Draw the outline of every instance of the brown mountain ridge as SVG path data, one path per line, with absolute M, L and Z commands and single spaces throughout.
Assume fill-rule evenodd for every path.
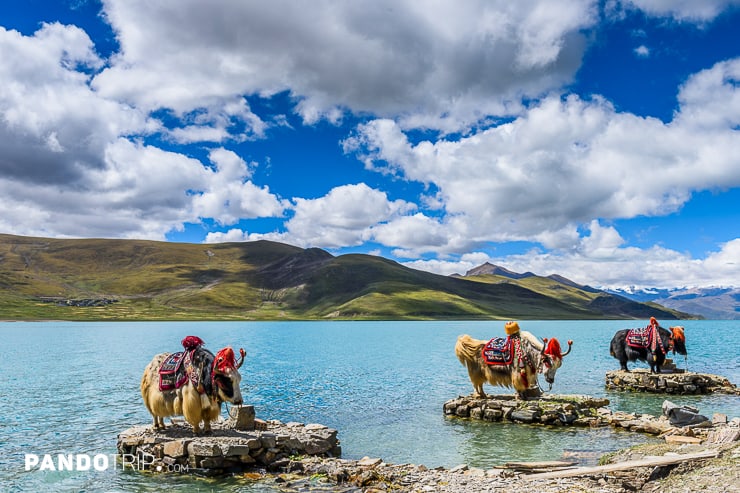
M 317 248 L 306 249 L 270 241 L 210 244 L 194 244 L 118 239 L 55 239 L 0 235 L 0 320 L 272 320 L 369 319 L 393 320 L 464 319 L 565 319 L 684 318 L 689 316 L 654 304 L 640 303 L 577 284 L 559 276 L 541 277 L 528 273 L 521 276 L 499 267 L 488 272 L 482 266 L 464 276 L 443 276 L 413 269 L 382 257 L 360 254 L 334 255 Z

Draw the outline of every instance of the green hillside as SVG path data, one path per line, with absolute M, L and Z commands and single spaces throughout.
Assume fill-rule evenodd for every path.
M 509 277 L 497 275 L 476 275 L 464 277 L 469 280 L 485 283 L 500 283 L 520 286 L 548 297 L 555 298 L 566 304 L 575 308 L 585 309 L 602 313 L 604 318 L 648 318 L 652 316 L 667 318 L 693 318 L 690 314 L 683 313 L 652 303 L 640 303 L 621 296 L 613 295 L 606 292 L 583 286 L 579 287 L 573 283 L 559 281 L 548 277 L 532 276 L 515 279 Z
M 532 277 L 515 281 L 498 276 L 448 277 L 411 269 L 381 257 L 354 254 L 335 257 L 320 249 L 305 249 L 269 241 L 214 244 L 190 244 L 133 240 L 85 239 L 48 239 L 0 235 L 0 320 L 217 320 L 330 319 L 557 319 L 642 318 L 650 314 L 666 319 L 675 317 L 676 313 L 657 306 L 648 306 L 601 292 L 592 293 L 545 278 Z

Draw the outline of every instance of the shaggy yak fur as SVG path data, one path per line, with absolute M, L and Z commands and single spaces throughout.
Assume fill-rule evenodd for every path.
M 624 329 L 616 332 L 610 344 L 610 355 L 619 360 L 621 370 L 629 371 L 627 365 L 628 361 L 635 361 L 639 360 L 647 362 L 650 366 L 651 373 L 659 373 L 669 351 L 683 355 L 687 355 L 684 327 L 680 326 L 673 326 L 668 330 L 658 326 L 658 331 L 662 345 L 656 345 L 654 349 L 633 347 L 628 345 L 626 341 L 627 334 L 630 329 Z
M 526 331 L 519 331 L 522 349 L 531 362 L 531 366 L 526 364 L 523 369 L 518 366 L 517 356 L 510 365 L 489 365 L 483 360 L 482 351 L 488 341 L 475 339 L 466 334 L 458 337 L 455 347 L 455 354 L 463 365 L 467 367 L 469 376 L 474 388 L 474 396 L 485 397 L 482 385 L 486 382 L 494 386 L 512 387 L 516 390 L 518 398 L 526 398 L 527 390 L 536 384 L 538 371 L 544 373 L 547 382 L 552 386 L 557 371 L 562 364 L 562 358 L 570 352 L 573 341 L 568 341 L 569 347 L 567 353 L 562 353 L 559 342 L 555 338 L 541 342 L 532 334 Z
M 218 352 L 215 356 L 205 348 L 196 348 L 193 359 L 193 367 L 198 369 L 198 389 L 190 378 L 178 389 L 159 391 L 159 369 L 170 353 L 157 354 L 144 370 L 140 386 L 142 397 L 147 408 L 153 417 L 153 429 L 165 428 L 163 417 L 182 415 L 193 428 L 195 433 L 210 432 L 211 422 L 217 419 L 221 411 L 221 404 L 226 401 L 241 406 L 242 398 L 240 387 L 241 376 L 238 370 L 244 360 L 244 349 L 239 350 L 242 357 L 241 362 L 236 363 L 233 348 L 227 347 Z

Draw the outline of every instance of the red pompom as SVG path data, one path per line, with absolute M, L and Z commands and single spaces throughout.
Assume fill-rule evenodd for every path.
M 196 349 L 204 344 L 203 340 L 196 336 L 186 336 L 181 342 L 182 346 L 187 350 Z

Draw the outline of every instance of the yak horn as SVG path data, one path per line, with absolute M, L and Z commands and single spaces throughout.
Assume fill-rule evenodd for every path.
M 548 338 L 543 338 L 543 346 L 541 351 L 540 354 L 543 355 L 545 354 L 545 351 L 547 347 Z
M 244 361 L 246 355 L 246 351 L 242 348 L 240 348 L 239 353 L 240 351 L 241 360 L 237 363 L 236 368 L 237 369 L 239 369 L 242 365 Z
M 569 347 L 567 351 L 561 355 L 564 357 L 570 353 L 572 349 L 573 340 L 568 340 L 567 342 Z

